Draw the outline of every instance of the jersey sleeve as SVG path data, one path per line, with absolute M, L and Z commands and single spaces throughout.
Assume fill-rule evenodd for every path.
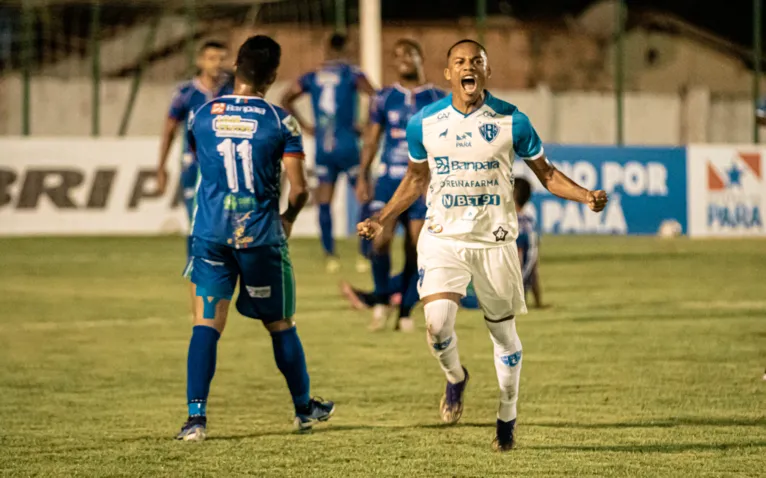
M 512 131 L 513 135 L 513 148 L 516 155 L 520 158 L 526 160 L 531 160 L 539 158 L 543 153 L 543 149 L 542 142 L 527 116 L 523 113 L 517 111 L 513 115 Z
M 290 156 L 303 158 L 304 154 L 301 130 L 299 124 L 293 115 L 286 115 L 281 121 L 281 127 L 283 135 L 285 139 L 285 146 L 283 156 Z
M 410 160 L 416 163 L 421 163 L 427 160 L 428 155 L 423 143 L 423 130 L 422 121 L 423 117 L 421 113 L 417 113 L 408 122 L 406 130 L 406 136 Z
M 175 93 L 171 102 L 168 114 L 168 117 L 180 122 L 185 120 L 189 113 L 189 109 L 188 98 L 189 96 L 184 88 L 178 88 Z
M 385 126 L 386 116 L 385 109 L 385 102 L 386 96 L 384 92 L 381 92 L 376 95 L 370 103 L 369 121 L 373 123 Z

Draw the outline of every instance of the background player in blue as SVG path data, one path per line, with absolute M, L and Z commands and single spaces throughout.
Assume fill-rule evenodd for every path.
M 548 308 L 543 303 L 539 280 L 538 266 L 539 262 L 539 237 L 535 217 L 525 209 L 531 196 L 531 184 L 524 177 L 516 177 L 514 181 L 514 197 L 516 206 L 519 228 L 519 234 L 516 241 L 518 247 L 525 295 L 531 292 L 535 302 L 535 308 Z
M 316 193 L 316 200 L 319 210 L 319 221 L 322 245 L 327 258 L 327 272 L 337 272 L 341 266 L 336 254 L 332 228 L 331 205 L 336 182 L 340 173 L 345 173 L 352 187 L 355 185 L 359 163 L 359 131 L 357 127 L 358 91 L 371 96 L 376 92 L 364 74 L 345 60 L 347 40 L 344 35 L 334 34 L 329 41 L 325 63 L 317 70 L 303 75 L 293 87 L 288 90 L 282 100 L 282 104 L 298 121 L 304 131 L 314 136 L 316 143 L 316 171 L 319 183 Z M 293 102 L 303 94 L 310 94 L 314 115 L 314 127 L 310 126 L 293 108 Z M 370 266 L 365 257 L 359 257 L 356 270 L 365 271 Z M 360 243 L 362 256 L 367 256 L 369 243 L 363 239 Z M 367 216 L 367 206 L 362 204 L 362 215 Z
M 186 126 L 191 114 L 208 101 L 220 95 L 231 93 L 233 85 L 231 75 L 223 70 L 228 54 L 227 48 L 224 44 L 209 40 L 201 46 L 196 61 L 199 72 L 193 79 L 178 86 L 172 100 L 161 137 L 161 143 L 158 167 L 156 172 L 158 193 L 163 195 L 167 188 L 167 170 L 166 166 L 170 150 L 179 125 Z M 180 179 L 180 189 L 190 222 L 191 223 L 197 177 L 199 169 L 198 164 L 191 153 L 188 142 L 184 136 L 182 164 Z M 187 261 L 191 251 L 191 233 L 187 238 Z
M 392 86 L 382 89 L 371 102 L 369 124 L 366 131 L 357 189 L 357 196 L 361 204 L 370 202 L 370 214 L 379 211 L 390 200 L 407 171 L 409 159 L 406 137 L 406 127 L 410 118 L 422 108 L 446 96 L 444 92 L 427 83 L 423 69 L 423 56 L 421 47 L 413 40 L 399 39 L 394 47 L 394 60 L 400 80 Z M 373 279 L 375 285 L 373 315 L 370 330 L 384 329 L 390 310 L 389 302 L 392 292 L 402 293 L 396 329 L 414 331 L 414 324 L 410 316 L 411 310 L 418 300 L 417 281 L 418 273 L 416 243 L 424 222 L 427 209 L 423 196 L 398 217 L 405 230 L 405 264 L 398 290 L 394 290 L 390 280 L 391 266 L 390 243 L 383 244 L 381 250 L 371 253 Z M 370 170 L 382 137 L 384 142 L 381 160 L 383 171 L 376 181 L 373 194 L 370 182 Z
M 295 119 L 283 110 L 265 101 L 263 97 L 275 80 L 281 56 L 281 47 L 271 38 L 259 35 L 249 38 L 240 48 L 237 59 L 234 93 L 205 104 L 190 119 L 188 136 L 191 147 L 200 165 L 200 176 L 192 228 L 194 249 L 185 273 L 196 286 L 195 319 L 188 355 L 187 372 L 188 419 L 176 437 L 185 440 L 200 440 L 206 437 L 206 403 L 215 368 L 217 343 L 226 323 L 229 305 L 238 281 L 239 293 L 236 304 L 237 310 L 244 316 L 261 320 L 271 335 L 276 364 L 287 381 L 295 409 L 295 424 L 298 429 L 308 429 L 316 422 L 328 420 L 334 411 L 334 403 L 311 399 L 309 381 L 303 349 L 292 318 L 295 311 L 295 282 L 286 242 L 296 218 L 308 199 L 303 163 L 303 151 L 300 128 Z M 279 211 L 281 165 L 285 168 L 290 186 L 288 208 L 282 215 Z

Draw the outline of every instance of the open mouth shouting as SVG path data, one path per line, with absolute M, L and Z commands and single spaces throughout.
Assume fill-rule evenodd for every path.
M 475 74 L 467 74 L 461 78 L 461 85 L 463 89 L 467 94 L 472 95 L 477 91 L 477 80 Z

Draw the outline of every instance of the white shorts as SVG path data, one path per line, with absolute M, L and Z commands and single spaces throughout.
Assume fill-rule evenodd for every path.
M 527 313 L 520 262 L 515 241 L 501 246 L 482 248 L 465 247 L 458 241 L 436 238 L 422 231 L 418 241 L 418 262 L 419 272 L 418 291 L 421 298 L 438 293 L 457 293 L 465 296 L 468 284 L 472 281 L 478 300 L 486 318 L 492 320 L 499 320 L 509 316 Z

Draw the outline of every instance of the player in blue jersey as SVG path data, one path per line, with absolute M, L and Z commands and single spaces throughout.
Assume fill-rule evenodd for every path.
M 340 173 L 345 173 L 351 186 L 355 186 L 359 163 L 359 132 L 357 126 L 358 92 L 372 96 L 376 92 L 366 77 L 359 69 L 346 62 L 346 37 L 336 33 L 330 39 L 325 61 L 319 69 L 303 75 L 284 95 L 282 104 L 298 121 L 304 131 L 314 136 L 316 143 L 316 171 L 319 183 L 316 193 L 316 201 L 318 205 L 321 240 L 326 257 L 328 272 L 337 272 L 341 266 L 336 254 L 332 224 L 331 205 L 336 182 Z M 310 96 L 314 114 L 314 127 L 310 126 L 294 109 L 293 103 L 304 93 Z M 362 271 L 367 270 L 369 264 L 365 257 L 369 252 L 365 250 L 366 240 L 360 242 L 362 256 L 357 260 L 357 270 Z M 367 216 L 366 204 L 362 204 L 362 215 Z
M 539 238 L 535 217 L 525 208 L 531 196 L 531 184 L 524 177 L 517 177 L 514 181 L 514 195 L 519 227 L 519 234 L 516 241 L 519 253 L 525 295 L 531 292 L 535 302 L 535 308 L 546 308 L 542 301 L 542 293 L 540 288 L 538 267 L 539 261 Z
M 192 255 L 185 273 L 196 287 L 195 320 L 188 353 L 187 374 L 188 419 L 176 437 L 183 440 L 200 440 L 206 437 L 206 404 L 215 368 L 217 343 L 226 323 L 229 306 L 238 282 L 237 310 L 246 317 L 260 319 L 271 335 L 276 364 L 286 380 L 293 401 L 296 427 L 301 430 L 311 428 L 315 422 L 328 420 L 334 411 L 334 402 L 312 399 L 304 352 L 292 318 L 295 311 L 295 280 L 286 242 L 294 221 L 308 199 L 300 128 L 293 116 L 262 99 L 276 78 L 281 55 L 281 47 L 269 37 L 260 35 L 249 38 L 242 46 L 237 56 L 234 93 L 206 103 L 190 118 L 188 136 L 190 146 L 201 167 L 192 228 L 193 239 Z M 279 209 L 281 169 L 283 165 L 290 185 L 288 207 L 281 215 Z
M 233 78 L 223 69 L 229 52 L 224 44 L 214 41 L 208 41 L 201 46 L 196 61 L 199 72 L 192 80 L 183 83 L 176 88 L 162 132 L 159 160 L 156 173 L 158 193 L 163 195 L 167 188 L 167 161 L 174 138 L 180 125 L 185 126 L 191 114 L 206 102 L 220 95 L 231 93 Z M 199 168 L 184 137 L 180 187 L 189 220 L 191 222 L 196 184 Z M 191 251 L 191 234 L 187 238 L 187 261 Z
M 406 125 L 410 118 L 422 108 L 446 96 L 445 92 L 426 82 L 423 64 L 423 54 L 420 45 L 410 39 L 400 39 L 394 46 L 394 62 L 399 78 L 397 83 L 380 91 L 371 102 L 369 122 L 366 130 L 359 177 L 357 184 L 357 196 L 361 205 L 370 202 L 370 213 L 376 213 L 390 200 L 406 173 L 409 161 L 406 133 Z M 401 293 L 401 299 L 396 329 L 406 331 L 414 331 L 414 324 L 409 314 L 418 300 L 417 283 L 417 256 L 416 245 L 426 214 L 425 198 L 421 197 L 400 216 L 398 220 L 405 230 L 405 266 L 397 289 L 393 289 L 390 278 L 391 268 L 390 243 L 383 244 L 380 250 L 372 253 L 371 257 L 373 278 L 375 283 L 373 315 L 370 330 L 384 329 L 390 310 L 390 299 L 393 292 Z M 373 194 L 370 179 L 371 166 L 383 138 L 381 158 L 382 173 L 376 180 Z

